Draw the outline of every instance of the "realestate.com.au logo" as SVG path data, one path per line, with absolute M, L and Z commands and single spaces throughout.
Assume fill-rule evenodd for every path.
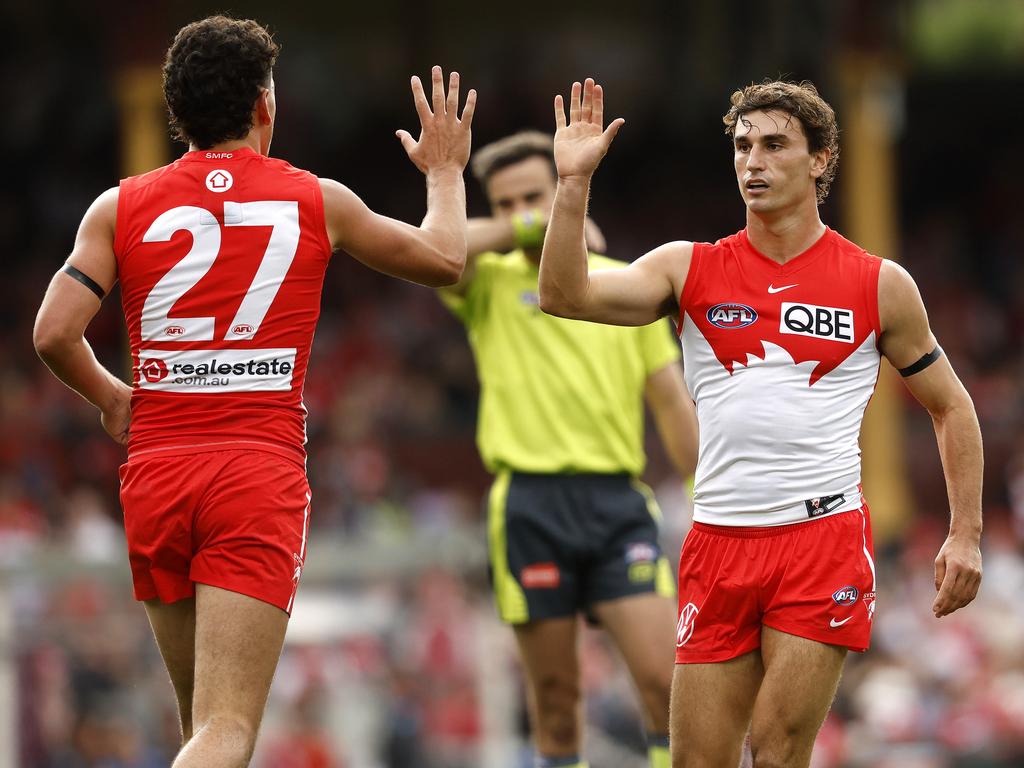
M 168 374 L 168 370 L 166 364 L 160 359 L 151 358 L 141 362 L 140 369 L 142 374 L 148 382 L 155 383 L 164 379 Z
M 294 347 L 273 349 L 187 350 L 180 351 L 140 350 L 138 385 L 144 389 L 184 392 L 219 391 L 286 391 L 291 389 L 296 355 Z

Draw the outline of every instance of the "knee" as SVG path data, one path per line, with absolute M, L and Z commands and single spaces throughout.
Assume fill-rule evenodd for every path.
M 200 723 L 196 723 L 195 736 L 203 735 L 204 740 L 217 742 L 221 747 L 247 760 L 251 757 L 254 750 L 258 728 L 243 717 L 234 714 L 222 713 L 212 715 L 206 718 Z
M 577 681 L 551 674 L 535 682 L 535 694 L 538 722 L 536 726 L 548 739 L 568 747 L 574 746 L 578 740 L 577 710 L 580 694 Z
M 763 735 L 752 734 L 750 745 L 754 768 L 786 768 L 800 763 L 803 755 L 809 756 L 813 746 L 813 735 L 809 744 L 805 743 L 807 739 L 806 734 L 797 728 L 789 728 L 781 726 L 772 733 Z

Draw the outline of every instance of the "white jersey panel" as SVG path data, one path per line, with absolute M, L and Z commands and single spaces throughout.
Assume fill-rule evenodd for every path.
M 688 389 L 696 401 L 700 430 L 700 451 L 695 483 L 694 520 L 714 525 L 741 526 L 781 525 L 855 509 L 861 506 L 859 433 L 864 411 L 874 390 L 880 357 L 873 332 L 838 365 L 812 383 L 812 373 L 820 362 L 813 360 L 797 363 L 786 349 L 770 341 L 762 341 L 763 358 L 748 353 L 746 361 L 734 362 L 732 373 L 724 366 L 693 319 L 686 314 L 681 335 Z

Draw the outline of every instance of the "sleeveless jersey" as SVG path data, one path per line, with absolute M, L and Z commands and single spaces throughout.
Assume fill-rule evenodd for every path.
M 744 231 L 714 243 L 695 243 L 689 272 L 680 298 L 680 327 L 687 385 L 696 403 L 700 428 L 700 449 L 695 481 L 694 520 L 717 525 L 758 526 L 788 524 L 861 507 L 859 433 L 864 411 L 876 384 L 879 366 L 878 278 L 881 260 L 828 229 L 806 252 L 781 265 L 753 249 Z
M 134 370 L 128 458 L 242 448 L 265 450 L 304 463 L 305 423 L 302 388 L 319 309 L 324 274 L 331 252 L 324 220 L 322 195 L 316 176 L 244 148 L 228 152 L 192 151 L 168 166 L 120 182 L 114 247 Z

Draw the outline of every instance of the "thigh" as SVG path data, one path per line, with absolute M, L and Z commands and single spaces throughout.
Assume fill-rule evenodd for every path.
M 488 505 L 488 531 L 491 573 L 499 615 L 504 622 L 517 625 L 575 616 L 580 607 L 577 548 L 581 545 L 580 533 L 572 524 L 576 514 L 562 476 L 527 475 L 504 472 L 497 477 L 490 493 Z
M 280 608 L 248 596 L 203 584 L 196 584 L 195 687 L 193 703 L 193 717 L 197 728 L 214 716 L 227 716 L 239 719 L 255 730 L 259 725 L 283 643 L 289 616 Z
M 761 650 L 765 673 L 755 704 L 751 729 L 751 741 L 754 754 L 769 754 L 788 765 L 799 766 L 808 764 L 816 735 L 830 707 L 836 691 L 847 651 L 845 647 L 826 644 L 764 627 Z
M 588 500 L 583 511 L 592 519 L 594 549 L 586 575 L 583 599 L 588 609 L 600 602 L 611 601 L 629 596 L 655 593 L 666 598 L 674 598 L 676 593 L 673 573 L 667 559 L 663 557 L 659 541 L 659 527 L 660 513 L 652 492 L 644 484 L 626 477 L 601 476 L 590 479 Z
M 618 648 L 640 693 L 647 716 L 647 724 L 650 730 L 665 734 L 668 715 L 668 698 L 673 673 L 676 615 L 674 599 L 653 593 L 648 593 L 595 604 L 592 608 L 593 614 Z
M 144 603 L 157 644 L 174 688 L 178 704 L 183 737 L 186 741 L 192 735 L 192 714 L 191 709 L 194 686 L 196 612 L 194 598 L 188 598 L 168 605 L 155 599 Z
M 231 451 L 218 454 L 219 471 L 207 487 L 196 515 L 193 532 L 195 551 L 190 571 L 192 581 L 239 593 L 264 601 L 290 614 L 304 563 L 311 505 L 311 496 L 303 467 L 278 455 L 257 451 Z
M 744 742 L 764 672 L 760 652 L 756 650 L 733 659 L 714 663 L 676 664 L 673 678 L 670 717 L 670 741 L 675 768 L 735 768 L 740 763 Z

